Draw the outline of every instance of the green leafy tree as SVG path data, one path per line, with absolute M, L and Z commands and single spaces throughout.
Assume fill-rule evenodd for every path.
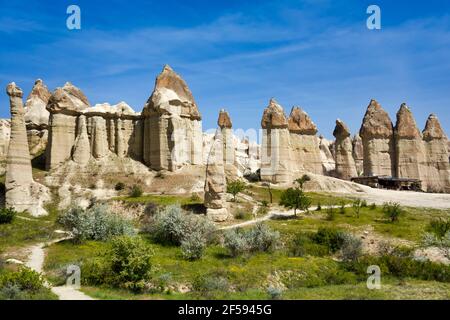
M 303 190 L 303 185 L 307 182 L 311 180 L 311 178 L 307 175 L 306 174 L 304 175 L 300 178 L 295 180 L 296 181 L 294 182 L 298 184 L 300 189 Z
M 311 203 L 311 199 L 307 196 L 305 194 L 302 189 L 298 188 L 290 188 L 284 191 L 281 195 L 280 201 L 280 205 L 290 209 L 294 209 L 294 215 L 296 215 L 297 210 L 308 210 Z
M 227 184 L 227 193 L 229 193 L 233 195 L 233 200 L 235 203 L 236 199 L 236 195 L 246 189 L 246 186 L 244 182 L 239 180 L 235 180 L 228 183 Z
M 281 194 L 280 201 L 280 205 L 290 209 L 294 209 L 294 214 L 296 217 L 296 211 L 301 210 L 308 211 L 309 207 L 311 204 L 311 200 L 303 191 L 303 186 L 306 182 L 311 180 L 308 175 L 304 175 L 300 178 L 295 180 L 294 183 L 296 185 L 294 188 L 290 188 L 286 190 Z

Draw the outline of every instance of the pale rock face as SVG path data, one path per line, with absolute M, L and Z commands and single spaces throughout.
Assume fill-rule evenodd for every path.
M 316 135 L 317 131 L 317 128 L 307 113 L 298 107 L 292 107 L 288 122 L 288 129 L 290 133 L 291 157 L 292 164 L 290 168 L 294 171 L 309 172 L 317 174 L 322 174 L 324 173 L 320 151 L 320 141 Z
M 416 123 L 411 111 L 406 104 L 402 104 L 397 114 L 397 120 L 395 128 L 395 149 L 397 169 L 396 176 L 404 178 L 409 178 L 422 180 L 426 170 L 425 165 L 425 149 L 421 134 L 416 125 Z
M 0 119 L 0 160 L 5 160 L 7 155 L 10 140 L 11 128 L 11 123 L 9 119 Z
M 311 119 L 308 114 L 299 107 L 294 106 L 291 111 L 288 121 L 288 127 L 290 132 L 299 134 L 304 135 L 316 135 L 317 131 L 317 127 Z
M 30 149 L 30 153 L 32 158 L 42 153 L 46 148 L 48 140 L 48 132 L 49 112 L 45 109 L 51 95 L 48 89 L 40 79 L 37 79 L 25 103 L 25 114 L 24 118 L 26 123 L 28 141 Z
M 206 169 L 206 178 L 204 188 L 205 195 L 204 198 L 204 203 L 207 208 L 207 216 L 213 220 L 218 222 L 227 220 L 229 216 L 226 203 L 226 185 L 225 168 L 223 160 L 223 144 L 221 130 L 217 130 L 212 146 L 209 153 Z
M 338 178 L 346 180 L 349 180 L 357 175 L 356 168 L 352 153 L 353 151 L 351 136 L 350 131 L 344 122 L 338 119 L 336 121 L 336 126 L 333 133 L 336 139 L 335 145 L 336 159 L 336 168 L 335 173 Z
M 223 154 L 224 158 L 225 170 L 227 176 L 237 176 L 237 169 L 235 165 L 235 148 L 233 132 L 232 127 L 232 123 L 229 114 L 223 108 L 219 114 L 218 121 L 218 125 L 220 129 L 222 134 L 223 146 Z
M 46 109 L 47 104 L 50 98 L 51 94 L 50 92 L 41 79 L 36 80 L 31 92 L 27 98 L 25 105 L 25 114 L 24 118 L 27 125 L 32 125 L 36 127 L 47 126 L 49 118 L 49 113 Z
M 282 129 L 287 128 L 288 125 L 284 111 L 281 105 L 278 104 L 276 100 L 272 98 L 269 102 L 269 104 L 263 112 L 263 116 L 261 122 L 261 127 L 264 129 Z
M 364 157 L 363 146 L 362 140 L 359 134 L 355 134 L 352 140 L 353 152 L 353 157 L 355 162 L 356 168 L 358 175 L 361 175 L 363 172 L 363 161 Z
M 201 116 L 193 97 L 185 81 L 168 66 L 166 65 L 161 73 L 157 77 L 154 90 L 143 109 L 144 125 L 143 158 L 145 163 L 153 169 L 174 171 L 185 165 L 190 164 L 197 165 L 202 163 L 202 133 Z
M 22 90 L 13 83 L 7 86 L 7 93 L 10 99 L 11 123 L 11 137 L 7 157 L 6 177 L 5 181 L 6 193 L 5 203 L 7 207 L 12 207 L 19 212 L 27 210 L 32 216 L 38 216 L 48 214 L 43 207 L 43 203 L 50 200 L 49 192 L 46 187 L 33 181 L 32 170 L 24 117 L 25 112 L 22 99 L 23 95 Z
M 90 141 L 87 132 L 86 122 L 86 118 L 84 115 L 80 115 L 78 119 L 78 132 L 77 137 L 75 141 L 73 154 L 72 157 L 73 161 L 77 163 L 82 166 L 85 166 L 89 162 L 91 154 Z
M 450 192 L 450 176 L 449 155 L 447 147 L 448 143 L 447 137 L 444 132 L 437 117 L 432 113 L 427 120 L 425 128 L 422 134 L 424 140 L 426 155 L 426 163 L 427 167 L 425 184 L 423 181 L 422 185 L 427 191 L 434 192 Z
M 330 146 L 333 142 L 329 141 L 322 136 L 320 136 L 319 139 L 319 147 L 323 170 L 326 175 L 333 175 L 335 170 L 335 160 L 333 155 L 330 150 Z
M 50 98 L 46 109 L 50 112 L 48 145 L 46 157 L 46 166 L 49 170 L 54 168 L 71 158 L 72 149 L 76 138 L 77 116 L 84 110 L 90 107 L 88 100 L 81 91 L 70 83 L 66 83 L 64 87 L 56 89 Z
M 261 180 L 276 183 L 285 183 L 290 182 L 292 173 L 290 168 L 291 160 L 291 154 L 290 135 L 286 118 L 282 107 L 273 99 L 271 99 L 268 106 L 264 111 L 261 123 L 263 129 L 262 132 L 261 159 Z
M 107 137 L 106 124 L 106 120 L 99 116 L 95 116 L 88 119 L 91 123 L 91 136 L 92 154 L 94 158 L 99 159 L 108 156 L 109 152 Z
M 378 175 L 385 176 L 395 176 L 395 157 L 393 156 L 395 151 L 393 131 L 393 126 L 388 114 L 386 112 L 377 101 L 372 100 L 367 109 L 360 131 L 360 135 L 363 141 L 364 159 L 364 176 L 374 176 Z

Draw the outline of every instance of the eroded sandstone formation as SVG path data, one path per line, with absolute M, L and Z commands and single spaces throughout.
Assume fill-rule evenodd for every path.
M 0 161 L 2 161 L 6 159 L 7 154 L 10 140 L 11 128 L 11 123 L 9 119 L 0 119 Z
M 78 131 L 74 146 L 73 154 L 72 157 L 73 161 L 82 166 L 86 166 L 89 161 L 91 156 L 91 150 L 89 138 L 87 133 L 86 118 L 83 114 L 78 117 Z
M 207 209 L 207 216 L 214 221 L 218 222 L 227 220 L 229 216 L 226 201 L 226 181 L 224 161 L 223 150 L 223 138 L 221 130 L 219 128 L 216 132 L 208 157 L 206 168 L 206 178 L 204 188 L 205 195 L 204 196 L 204 203 Z
M 364 117 L 360 132 L 363 144 L 364 160 L 363 166 L 365 176 L 395 176 L 395 156 L 393 156 L 395 151 L 393 125 L 387 113 L 376 100 L 371 100 Z
M 236 176 L 237 172 L 235 164 L 235 146 L 231 119 L 228 113 L 225 109 L 221 109 L 219 113 L 218 122 L 217 122 L 222 134 L 223 146 L 223 153 L 225 169 L 227 176 Z
M 364 170 L 363 169 L 363 159 L 364 161 L 363 145 L 362 140 L 359 134 L 355 134 L 352 140 L 352 145 L 353 149 L 352 152 L 355 163 L 358 176 L 362 175 Z
M 298 107 L 292 107 L 288 122 L 288 129 L 290 133 L 291 155 L 291 159 L 292 163 L 291 168 L 295 171 L 304 171 L 322 175 L 324 173 L 321 155 L 320 154 L 320 139 L 316 136 L 317 132 L 317 127 L 306 112 Z
M 422 187 L 429 192 L 450 192 L 450 178 L 449 155 L 447 147 L 448 139 L 444 132 L 436 115 L 432 114 L 427 119 L 425 128 L 422 133 L 426 152 L 426 166 L 427 164 L 426 178 L 424 182 L 422 182 Z
M 143 128 L 141 115 L 133 111 L 133 109 L 124 102 L 112 106 L 106 103 L 96 105 L 91 107 L 86 97 L 81 90 L 67 82 L 64 87 L 56 89 L 50 98 L 46 109 L 50 112 L 49 141 L 46 159 L 47 169 L 53 169 L 70 159 L 85 166 L 90 158 L 100 160 L 113 155 L 120 157 L 129 157 L 139 161 L 142 161 L 143 136 Z M 89 158 L 85 150 L 89 150 Z M 86 144 L 86 135 L 89 143 Z
M 291 182 L 291 178 L 292 174 L 290 166 L 291 164 L 291 157 L 290 134 L 288 128 L 288 123 L 282 107 L 273 99 L 271 99 L 263 114 L 261 122 L 262 132 L 261 159 L 261 179 L 264 181 L 268 181 L 274 183 L 282 183 Z
M 337 118 L 335 128 L 333 134 L 336 139 L 335 143 L 336 163 L 336 167 L 335 171 L 336 177 L 346 180 L 350 180 L 350 178 L 357 176 L 356 167 L 355 162 L 353 156 L 353 149 L 350 130 L 348 128 L 345 123 L 338 119 Z
M 192 94 L 184 80 L 167 65 L 157 77 L 154 90 L 143 109 L 142 114 L 144 118 L 143 153 L 144 162 L 153 169 L 160 170 L 175 170 L 187 164 L 192 164 L 194 165 L 202 163 L 202 131 L 201 116 Z
M 41 79 L 37 79 L 29 95 L 26 100 L 25 107 L 25 116 L 24 116 L 26 124 L 28 141 L 30 149 L 30 154 L 32 158 L 36 157 L 44 152 L 46 148 L 48 139 L 48 131 L 49 113 L 46 109 L 51 94 Z
M 11 124 L 11 130 L 10 143 L 7 154 L 6 177 L 5 181 L 6 195 L 5 203 L 6 207 L 11 207 L 20 212 L 27 211 L 34 216 L 39 216 L 47 214 L 42 204 L 50 199 L 48 189 L 44 186 L 38 183 L 34 182 L 32 175 L 32 169 L 28 143 L 24 116 L 25 112 L 22 99 L 23 93 L 21 89 L 14 83 L 10 83 L 7 87 L 6 91 L 10 100 Z
M 321 159 L 322 163 L 323 171 L 325 175 L 333 176 L 335 171 L 335 165 L 336 165 L 334 157 L 330 149 L 330 146 L 335 144 L 330 141 L 329 141 L 322 136 L 320 136 L 319 139 L 319 146 Z
M 421 134 L 417 127 L 415 120 L 412 113 L 406 104 L 402 104 L 396 116 L 397 118 L 395 129 L 395 145 L 396 171 L 395 176 L 398 177 L 423 180 L 426 169 L 424 166 L 425 158 L 425 149 Z
M 64 86 L 56 89 L 51 96 L 46 107 L 50 114 L 49 121 L 49 131 L 48 146 L 46 150 L 46 165 L 47 169 L 52 169 L 65 162 L 71 158 L 72 149 L 76 138 L 77 118 L 86 108 L 91 106 L 85 95 L 78 88 L 67 82 Z

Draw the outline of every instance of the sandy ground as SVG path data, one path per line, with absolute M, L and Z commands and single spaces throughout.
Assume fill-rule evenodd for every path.
M 365 192 L 360 195 L 360 197 L 366 200 L 370 203 L 373 202 L 379 204 L 381 204 L 388 201 L 397 202 L 404 206 L 415 207 L 431 208 L 440 209 L 450 209 L 450 194 L 438 194 L 417 192 L 405 191 L 397 191 L 391 190 L 375 189 L 368 187 L 364 187 Z

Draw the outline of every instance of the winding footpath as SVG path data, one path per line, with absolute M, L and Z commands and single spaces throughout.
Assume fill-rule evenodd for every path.
M 45 257 L 45 252 L 44 248 L 55 243 L 69 239 L 71 237 L 65 237 L 46 243 L 42 243 L 29 247 L 30 254 L 25 265 L 38 273 L 42 273 Z M 47 281 L 46 284 L 51 290 L 54 293 L 58 296 L 59 300 L 95 300 L 78 290 L 71 286 L 64 286 L 52 287 Z
M 240 223 L 230 225 L 219 228 L 219 230 L 226 230 L 243 227 L 255 224 L 272 219 L 276 219 L 277 217 L 286 218 L 293 217 L 295 216 L 294 211 L 295 210 L 290 210 L 288 211 L 272 211 L 267 214 L 267 215 Z M 337 209 L 341 207 L 339 204 L 339 206 L 335 205 L 336 206 L 322 206 L 322 209 L 332 208 Z M 309 212 L 316 211 L 318 207 L 311 207 L 310 209 L 309 207 Z M 304 210 L 297 210 L 297 215 L 300 214 L 307 212 Z M 345 205 L 345 207 L 351 207 L 351 205 Z

